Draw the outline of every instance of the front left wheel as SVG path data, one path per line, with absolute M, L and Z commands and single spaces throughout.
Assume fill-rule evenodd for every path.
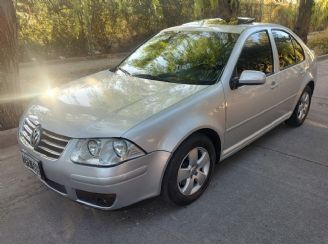
M 196 133 L 192 136 L 182 143 L 172 156 L 166 170 L 163 181 L 162 190 L 162 194 L 166 200 L 179 205 L 186 205 L 191 203 L 201 196 L 209 184 L 216 160 L 216 155 L 214 146 L 211 140 L 205 135 Z

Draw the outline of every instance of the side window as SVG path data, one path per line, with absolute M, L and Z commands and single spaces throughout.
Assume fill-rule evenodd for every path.
M 236 69 L 236 76 L 239 77 L 244 70 L 250 70 L 261 71 L 268 75 L 269 74 L 273 73 L 273 57 L 272 50 L 270 42 L 269 37 L 266 31 L 262 31 L 253 34 L 247 39 L 245 43 L 237 64 Z
M 278 51 L 280 67 L 280 69 L 284 69 L 288 67 L 297 63 L 296 59 L 295 52 L 292 40 L 292 37 L 287 33 L 283 31 L 275 30 L 272 31 L 272 32 Z
M 304 50 L 303 49 L 301 45 L 292 37 L 292 41 L 295 51 L 295 55 L 297 63 L 299 63 L 305 60 Z

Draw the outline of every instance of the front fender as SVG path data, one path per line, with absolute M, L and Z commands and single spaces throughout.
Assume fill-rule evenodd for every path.
M 123 137 L 128 139 L 134 142 L 148 152 L 161 150 L 170 152 L 174 152 L 177 147 L 190 135 L 196 131 L 202 129 L 210 129 L 214 131 L 219 135 L 221 142 L 221 149 L 223 141 L 225 126 L 225 102 L 223 90 L 221 83 L 217 83 L 189 97 L 143 122 L 126 132 Z

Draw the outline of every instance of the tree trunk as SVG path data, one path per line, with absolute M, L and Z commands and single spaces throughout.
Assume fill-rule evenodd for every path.
M 18 123 L 18 118 L 21 112 L 20 102 L 16 99 L 20 93 L 20 85 L 18 81 L 18 70 L 17 35 L 17 24 L 15 10 L 12 0 L 0 0 L 0 130 L 2 130 L 17 127 Z
M 298 11 L 298 15 L 294 30 L 297 35 L 306 43 L 307 43 L 307 38 L 309 31 L 312 13 L 312 9 L 314 5 L 314 0 L 300 0 L 299 8 Z
M 240 1 L 238 0 L 218 0 L 218 6 L 219 10 L 218 17 L 224 19 L 224 20 L 228 20 L 234 17 L 237 17 L 239 6 Z

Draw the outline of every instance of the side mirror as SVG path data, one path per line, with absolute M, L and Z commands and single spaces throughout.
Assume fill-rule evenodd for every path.
M 247 85 L 260 85 L 265 84 L 266 80 L 266 76 L 265 73 L 258 71 L 248 70 L 244 70 L 246 71 L 243 71 L 239 79 L 233 78 L 232 81 L 232 87 L 235 89 L 240 86 Z
M 265 73 L 258 71 L 246 70 L 244 71 L 243 71 L 239 79 L 239 84 L 242 85 L 260 85 L 265 84 L 266 80 L 266 76 Z

